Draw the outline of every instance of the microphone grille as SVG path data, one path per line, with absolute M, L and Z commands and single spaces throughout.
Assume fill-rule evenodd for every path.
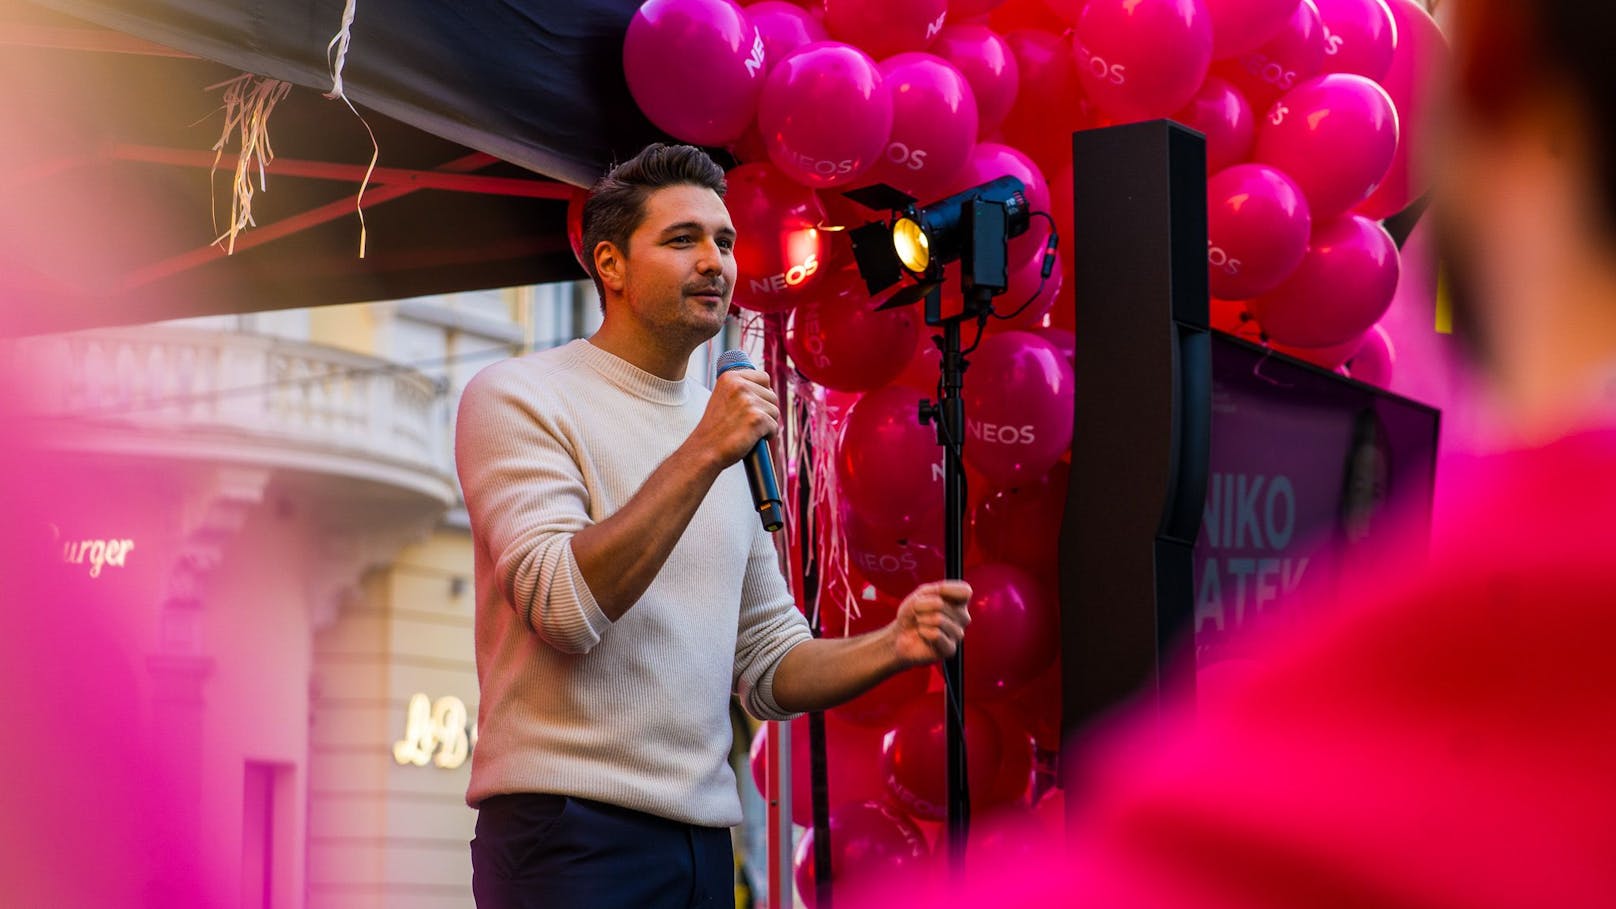
M 750 369 L 754 367 L 745 351 L 737 349 L 733 349 L 722 352 L 717 361 L 716 374 L 721 374 L 733 368 L 743 368 Z

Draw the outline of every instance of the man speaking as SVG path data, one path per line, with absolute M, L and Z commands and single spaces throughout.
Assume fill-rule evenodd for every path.
M 457 419 L 456 460 L 474 537 L 479 731 L 467 801 L 480 812 L 471 849 L 478 907 L 679 907 L 729 904 L 733 900 L 730 828 L 742 819 L 729 753 L 728 699 L 734 691 L 754 717 L 777 720 L 837 705 L 902 670 L 952 655 L 968 623 L 969 586 L 956 580 L 924 584 L 904 599 L 891 626 L 859 638 L 814 640 L 794 604 L 770 538 L 761 527 L 740 462 L 779 421 L 778 402 L 764 373 L 743 367 L 724 371 L 710 393 L 684 375 L 692 353 L 722 329 L 736 277 L 735 231 L 724 206 L 724 172 L 698 148 L 654 144 L 608 173 L 594 188 L 582 218 L 585 256 L 604 305 L 604 323 L 592 338 L 492 365 L 468 384 Z

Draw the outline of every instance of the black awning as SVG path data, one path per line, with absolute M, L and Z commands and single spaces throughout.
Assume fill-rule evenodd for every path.
M 567 184 L 582 184 L 658 135 L 629 98 L 621 72 L 621 37 L 637 4 L 631 0 L 536 2 L 358 0 L 343 77 L 346 92 L 375 134 L 380 169 L 366 191 L 367 256 L 360 260 L 355 194 L 373 148 L 364 123 L 340 101 L 321 96 L 332 84 L 325 51 L 342 20 L 342 0 L 46 0 L 35 4 L 0 2 L 0 333 L 12 334 L 194 315 L 331 304 L 583 277 L 564 239 Z M 227 224 L 234 141 L 210 184 L 211 149 L 224 127 L 219 90 L 203 90 L 247 72 L 284 80 L 295 86 L 268 118 L 274 160 L 252 202 L 254 220 L 229 257 L 209 246 Z

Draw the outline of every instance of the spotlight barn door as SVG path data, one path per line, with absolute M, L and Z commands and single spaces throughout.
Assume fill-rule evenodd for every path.
M 1074 135 L 1074 232 L 1076 327 L 1074 442 L 1068 498 L 1061 534 L 1062 731 L 1065 738 L 1085 731 L 1110 710 L 1136 696 L 1155 706 L 1168 686 L 1193 685 L 1193 669 L 1169 680 L 1167 662 L 1177 646 L 1188 646 L 1193 617 L 1192 552 L 1200 527 L 1208 471 L 1210 410 L 1205 149 L 1202 135 L 1165 120 L 1080 132 Z

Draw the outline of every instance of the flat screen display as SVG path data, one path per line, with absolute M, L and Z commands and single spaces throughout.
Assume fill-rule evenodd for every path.
M 1242 629 L 1301 619 L 1303 604 L 1329 602 L 1344 576 L 1364 569 L 1363 560 L 1394 526 L 1428 531 L 1440 416 L 1435 409 L 1219 332 L 1213 332 L 1210 466 L 1202 529 L 1195 548 L 1195 646 L 1197 665 L 1203 669 L 1222 660 L 1241 657 Z

